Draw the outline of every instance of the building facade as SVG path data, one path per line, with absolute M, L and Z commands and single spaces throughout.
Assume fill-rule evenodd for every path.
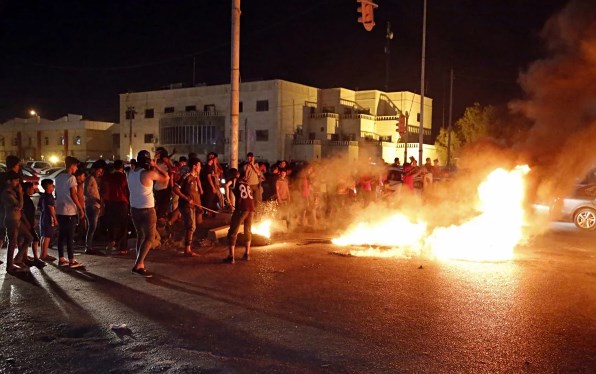
M 69 114 L 55 120 L 49 120 L 35 116 L 26 119 L 16 118 L 0 124 L 0 160 L 5 160 L 7 155 L 15 155 L 25 160 L 48 160 L 52 159 L 63 160 L 65 156 L 72 156 L 82 160 L 97 159 L 102 158 L 111 159 L 117 156 L 116 148 L 118 145 L 112 131 L 117 127 L 115 123 L 85 120 L 79 115 Z
M 353 158 L 374 157 L 392 161 L 395 156 L 403 157 L 405 146 L 404 139 L 399 137 L 395 130 L 398 117 L 407 113 L 409 118 L 408 131 L 410 155 L 418 155 L 420 96 L 410 92 L 397 92 L 387 93 L 375 90 L 355 91 L 340 88 L 322 89 L 282 80 L 241 82 L 240 91 L 239 145 L 240 160 L 248 152 L 253 152 L 257 160 L 276 161 L 281 159 L 310 161 L 340 154 Z M 120 94 L 120 157 L 133 156 L 141 149 L 154 151 L 157 146 L 163 146 L 180 156 L 193 151 L 203 157 L 210 151 L 217 152 L 224 163 L 229 161 L 230 115 L 230 84 L 223 85 L 190 87 L 175 87 L 161 90 Z M 434 152 L 434 146 L 430 146 L 432 99 L 425 98 L 424 128 L 425 152 Z

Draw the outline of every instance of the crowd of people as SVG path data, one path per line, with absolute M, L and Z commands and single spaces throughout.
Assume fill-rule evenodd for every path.
M 370 162 L 341 168 L 334 162 L 292 163 L 282 160 L 272 165 L 256 161 L 253 153 L 249 153 L 239 169 L 227 168 L 219 162 L 218 154 L 210 151 L 203 163 L 194 152 L 174 160 L 167 150 L 159 147 L 153 156 L 143 149 L 131 162 L 129 170 L 121 159 L 109 164 L 102 160 L 94 162 L 89 169 L 73 157 L 65 157 L 65 171 L 54 179 L 41 180 L 42 192 L 36 207 L 31 197 L 36 191 L 34 184 L 22 181 L 21 162 L 16 156 L 7 156 L 7 171 L 0 174 L 0 246 L 7 244 L 7 268 L 10 273 L 26 272 L 32 265 L 41 268 L 49 262 L 58 260 L 58 266 L 76 269 L 84 266 L 74 257 L 74 247 L 78 237 L 87 254 L 109 253 L 128 254 L 129 220 L 133 224 L 136 235 L 136 259 L 131 272 L 147 277 L 152 276 L 145 266 L 145 260 L 150 250 L 159 246 L 175 227 L 184 227 L 182 255 L 194 257 L 193 242 L 198 225 L 222 212 L 232 213 L 228 239 L 229 256 L 223 261 L 235 263 L 235 248 L 240 225 L 244 227 L 245 252 L 241 259 L 250 260 L 252 220 L 265 217 L 285 219 L 293 229 L 324 226 L 321 221 L 328 222 L 351 206 L 365 207 L 374 201 L 381 200 L 393 195 L 415 191 L 416 180 L 424 190 L 432 188 L 433 181 L 442 175 L 437 159 L 432 164 L 429 158 L 421 168 L 413 157 L 402 165 L 397 157 L 392 165 Z M 101 216 L 110 217 L 102 222 L 108 242 L 106 247 L 99 248 L 94 241 Z M 48 251 L 52 241 L 56 241 L 58 258 L 51 256 Z M 27 256 L 30 248 L 33 256 Z

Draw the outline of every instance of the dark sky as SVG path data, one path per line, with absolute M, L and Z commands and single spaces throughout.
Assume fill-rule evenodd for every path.
M 229 82 L 231 0 L 119 1 L 0 1 L 0 121 L 26 116 L 29 108 L 36 108 L 44 118 L 54 119 L 71 112 L 93 120 L 118 121 L 118 93 L 156 89 L 175 82 L 192 83 L 193 57 L 196 61 L 196 82 L 219 84 Z M 391 21 L 394 34 L 391 49 L 390 90 L 420 91 L 422 0 L 378 0 L 379 7 L 375 12 L 376 27 L 369 33 L 357 21 L 356 0 L 243 0 L 241 28 L 241 76 L 244 81 L 279 78 L 323 88 L 340 86 L 352 89 L 385 89 L 385 56 L 384 51 L 386 22 Z M 544 22 L 567 3 L 559 0 L 429 0 L 427 28 L 427 95 L 434 99 L 434 128 L 441 126 L 443 108 L 447 106 L 449 68 L 455 69 L 454 120 L 461 115 L 465 107 L 477 102 L 484 104 L 501 104 L 522 95 L 516 81 L 519 72 L 545 53 L 539 34 Z

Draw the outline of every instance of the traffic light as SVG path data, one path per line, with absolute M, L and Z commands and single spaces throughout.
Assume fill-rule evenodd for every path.
M 374 19 L 374 9 L 379 6 L 370 0 L 355 0 L 362 5 L 357 8 L 357 12 L 362 14 L 358 18 L 358 22 L 363 24 L 364 28 L 368 31 L 372 30 L 375 24 Z

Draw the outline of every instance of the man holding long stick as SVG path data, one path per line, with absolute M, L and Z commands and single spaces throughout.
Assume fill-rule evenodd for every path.
M 185 234 L 185 244 L 184 255 L 189 256 L 193 256 L 197 255 L 191 249 L 193 235 L 196 229 L 196 225 L 197 209 L 201 209 L 200 201 L 200 196 L 203 192 L 201 186 L 199 175 L 201 168 L 201 164 L 199 158 L 191 158 L 188 162 L 189 172 L 184 175 L 181 179 L 174 187 L 174 192 L 180 197 L 179 202 L 179 207 L 184 223 L 186 231 Z

